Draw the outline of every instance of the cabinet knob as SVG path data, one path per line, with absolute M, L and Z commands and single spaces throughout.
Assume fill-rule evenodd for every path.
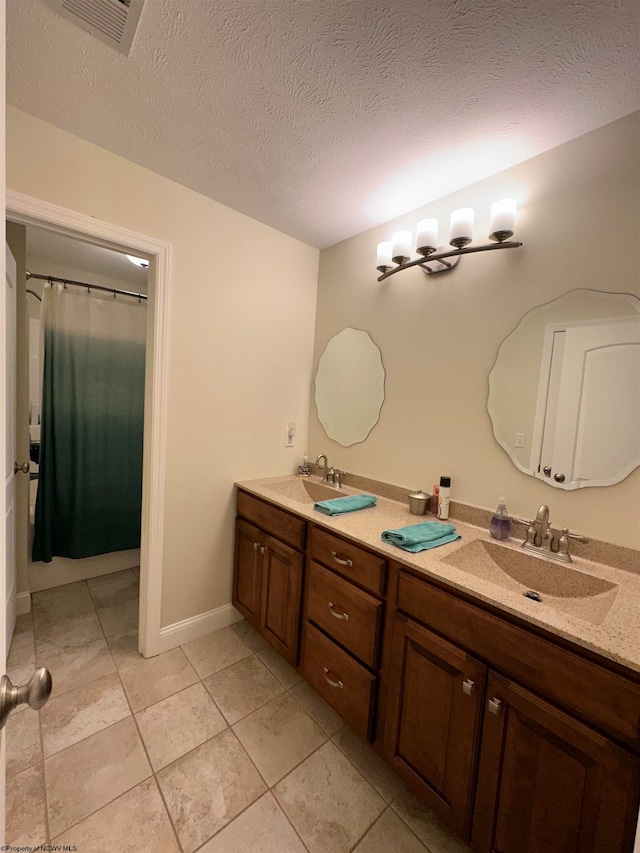
M 253 545 L 254 551 L 256 551 L 260 548 L 260 544 L 258 542 L 254 542 Z
M 465 679 L 462 684 L 463 693 L 469 696 L 473 693 L 475 686 L 474 682 L 470 679 Z
M 267 553 L 268 551 L 268 547 L 266 546 L 260 546 L 260 550 L 263 555 Z
M 353 565 L 352 560 L 344 557 L 341 557 L 334 551 L 331 552 L 333 560 L 340 565 L 347 566 L 351 567 Z
M 337 688 L 343 689 L 344 685 L 342 681 L 339 680 L 335 681 L 330 678 L 329 672 L 328 668 L 324 667 L 324 675 L 325 679 L 330 686 Z
M 489 712 L 495 715 L 498 715 L 500 711 L 502 706 L 502 702 L 498 699 L 494 697 L 488 701 L 488 708 Z

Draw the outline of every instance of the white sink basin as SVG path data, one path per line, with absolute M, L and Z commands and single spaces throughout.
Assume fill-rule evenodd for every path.
M 464 545 L 441 561 L 511 591 L 527 593 L 527 597 L 537 602 L 536 593 L 542 604 L 595 624 L 603 624 L 618 594 L 619 585 L 566 564 L 558 563 L 484 540 L 478 540 Z

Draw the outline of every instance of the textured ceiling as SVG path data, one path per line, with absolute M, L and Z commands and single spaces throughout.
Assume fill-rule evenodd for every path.
M 91 282 L 90 274 L 105 276 L 130 285 L 137 291 L 146 292 L 147 270 L 132 264 L 124 254 L 85 242 L 64 236 L 48 230 L 29 225 L 26 230 L 27 248 L 27 267 L 31 272 L 47 275 L 52 271 L 47 268 L 47 263 L 58 264 L 88 273 L 87 279 Z
M 640 108 L 640 0 L 246 0 L 147 0 L 129 58 L 122 55 L 59 16 L 44 0 L 8 0 L 7 102 L 315 246 L 324 247 L 512 165 Z

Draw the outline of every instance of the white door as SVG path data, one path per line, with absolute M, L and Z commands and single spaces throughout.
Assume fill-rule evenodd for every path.
M 0 300 L 0 352 L 4 353 L 5 368 L 0 372 L 0 403 L 1 408 L 0 429 L 4 434 L 5 461 L 4 466 L 4 487 L 0 492 L 0 512 L 4 520 L 5 546 L 0 552 L 4 566 L 0 565 L 0 663 L 2 673 L 6 672 L 6 658 L 15 623 L 15 477 L 14 467 L 16 444 L 15 417 L 16 368 L 16 263 L 7 246 L 5 283 Z M 5 838 L 5 729 L 0 732 L 0 838 Z
M 553 477 L 559 472 L 569 482 L 581 484 L 591 481 L 603 482 L 620 480 L 640 464 L 640 317 L 567 329 L 563 358 L 562 378 L 560 384 L 556 426 L 556 438 L 552 460 Z

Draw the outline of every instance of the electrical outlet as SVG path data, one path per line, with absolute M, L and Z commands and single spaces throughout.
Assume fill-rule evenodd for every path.
M 525 442 L 526 436 L 522 433 L 516 433 L 515 437 L 515 441 L 514 448 L 525 448 Z

